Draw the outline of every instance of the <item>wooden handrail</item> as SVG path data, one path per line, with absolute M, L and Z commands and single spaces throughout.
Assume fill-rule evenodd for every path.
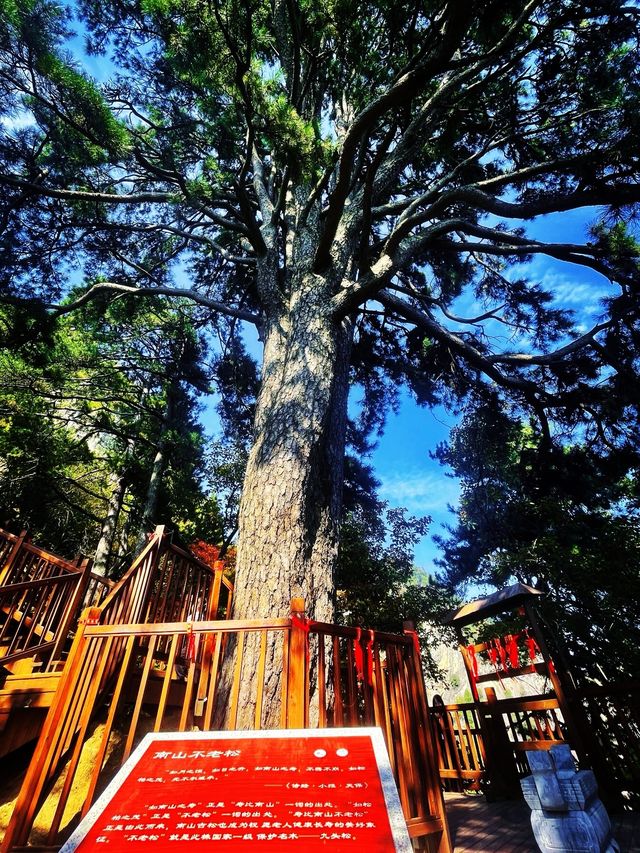
M 292 620 L 284 618 L 267 620 L 220 620 L 201 622 L 148 623 L 114 624 L 104 624 L 89 622 L 85 629 L 85 636 L 90 637 L 113 637 L 135 635 L 142 638 L 155 635 L 160 636 L 166 636 L 183 631 L 191 631 L 195 634 L 203 634 L 217 632 L 222 633 L 234 633 L 238 631 L 257 631 L 290 629 Z
M 0 587 L 0 600 L 17 592 L 53 585 L 60 581 L 69 582 L 75 578 L 82 576 L 82 572 L 77 571 L 72 574 L 68 573 L 60 575 L 55 575 L 35 580 L 9 584 Z
M 122 589 L 125 588 L 154 547 L 158 547 L 164 535 L 164 527 L 157 527 L 146 546 L 134 561 L 128 570 L 112 589 L 109 594 L 99 606 L 100 612 L 105 612 L 108 608 L 119 596 Z M 160 529 L 163 532 L 159 533 Z
M 383 726 L 411 837 L 425 839 L 432 853 L 451 853 L 435 764 L 429 754 L 430 734 L 419 655 L 413 636 L 378 633 L 306 621 L 302 603 L 293 601 L 291 618 L 145 624 L 99 624 L 99 609 L 85 611 L 68 664 L 28 772 L 1 850 L 6 853 L 27 844 L 33 820 L 56 767 L 66 758 L 65 775 L 56 787 L 57 806 L 50 822 L 47 843 L 55 843 L 80 764 L 82 745 L 105 678 L 109 675 L 114 649 L 119 649 L 121 661 L 111 682 L 109 710 L 92 768 L 82 813 L 86 813 L 102 781 L 100 775 L 112 744 L 120 743 L 120 760 L 125 760 L 139 734 L 143 706 L 156 705 L 154 730 L 161 730 L 170 704 L 179 716 L 178 731 L 191 730 L 195 718 L 201 731 L 213 727 L 218 702 L 229 711 L 227 725 L 234 728 L 238 706 L 238 687 L 243 677 L 243 653 L 257 634 L 260 661 L 249 682 L 256 699 L 255 729 L 264 727 L 262 712 L 269 677 L 263 661 L 270 637 L 282 643 L 282 691 L 273 697 L 280 707 L 284 726 L 300 726 L 310 722 L 310 639 L 324 654 L 329 643 L 333 669 L 317 673 L 321 685 L 330 674 L 333 687 L 323 695 L 343 696 L 343 719 L 328 720 L 326 706 L 319 725 L 358 725 L 365 720 Z M 112 741 L 111 736 L 115 719 L 125 705 L 129 710 L 125 731 Z M 362 664 L 354 650 L 359 642 L 370 659 L 371 671 L 355 672 Z M 232 676 L 228 693 L 219 674 L 225 666 Z M 174 667 L 181 660 L 181 672 Z

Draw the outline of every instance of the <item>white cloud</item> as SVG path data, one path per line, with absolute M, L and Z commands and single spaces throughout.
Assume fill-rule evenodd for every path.
M 406 473 L 377 474 L 381 480 L 381 486 L 379 490 L 380 497 L 392 506 L 399 506 L 406 507 L 411 513 L 419 515 L 423 514 L 446 513 L 448 504 L 455 504 L 459 496 L 459 485 L 457 481 L 445 477 L 443 473 L 426 473 L 415 469 Z
M 13 115 L 5 115 L 0 117 L 0 123 L 4 129 L 10 132 L 20 130 L 30 126 L 35 122 L 31 111 L 21 110 Z

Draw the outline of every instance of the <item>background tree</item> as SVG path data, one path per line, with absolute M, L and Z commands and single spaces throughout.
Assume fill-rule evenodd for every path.
M 417 568 L 414 562 L 414 548 L 428 530 L 431 519 L 410 517 L 403 508 L 390 509 L 387 504 L 379 499 L 377 492 L 379 485 L 369 468 L 350 455 L 346 459 L 345 471 L 344 515 L 340 530 L 340 543 L 336 573 L 336 614 L 339 624 L 362 626 L 401 634 L 405 620 L 412 619 L 420 636 L 424 662 L 430 674 L 435 675 L 437 668 L 431 653 L 434 644 L 442 642 L 446 633 L 439 623 L 440 618 L 454 606 L 454 598 L 443 582 Z
M 101 310 L 96 304 L 52 322 L 45 316 L 6 309 L 0 360 L 0 405 L 4 416 L 0 436 L 3 520 L 11 526 L 28 524 L 34 538 L 65 554 L 96 551 L 96 570 L 107 571 L 116 538 L 130 540 L 125 550 L 129 557 L 141 527 L 143 534 L 163 517 L 184 526 L 182 519 L 191 518 L 192 535 L 209 536 L 217 510 L 204 499 L 199 480 L 204 451 L 202 429 L 196 421 L 196 394 L 209 388 L 201 364 L 204 353 L 189 312 L 162 303 L 126 305 L 122 300 Z
M 286 612 L 291 594 L 304 595 L 313 616 L 330 619 L 341 497 L 350 369 L 368 363 L 373 379 L 365 386 L 388 402 L 398 380 L 410 381 L 424 401 L 489 384 L 538 419 L 546 441 L 562 419 L 589 420 L 608 441 L 616 439 L 606 425 L 610 401 L 635 371 L 638 250 L 624 226 L 638 203 L 638 9 L 609 0 L 506 0 L 464 4 L 450 0 L 422 2 L 265 2 L 258 0 L 143 0 L 78 3 L 91 52 L 108 56 L 115 66 L 109 80 L 96 84 L 64 51 L 70 12 L 41 0 L 2 0 L 0 88 L 9 112 L 0 146 L 3 223 L 14 247 L 7 256 L 7 297 L 40 295 L 52 301 L 69 280 L 85 291 L 57 312 L 121 294 L 188 297 L 210 312 L 212 324 L 254 323 L 264 343 L 261 383 L 239 514 L 236 614 L 257 617 Z M 587 330 L 557 307 L 541 282 L 508 274 L 508 265 L 542 255 L 597 272 L 612 282 L 609 309 Z M 596 207 L 605 217 L 580 243 L 536 239 L 526 222 L 550 214 Z
M 440 540 L 443 550 L 442 564 L 450 584 L 460 590 L 470 583 L 488 583 L 500 588 L 516 580 L 544 589 L 546 596 L 539 605 L 552 632 L 568 651 L 574 675 L 580 679 L 634 678 L 640 664 L 640 633 L 636 619 L 640 595 L 640 515 L 637 447 L 629 445 L 604 452 L 584 443 L 550 447 L 543 441 L 539 430 L 495 409 L 495 405 L 483 403 L 470 407 L 448 443 L 439 448 L 436 455 L 460 477 L 462 490 L 456 525 Z

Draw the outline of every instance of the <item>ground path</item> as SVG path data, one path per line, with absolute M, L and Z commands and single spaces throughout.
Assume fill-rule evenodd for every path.
M 455 853 L 539 853 L 530 827 L 529 808 L 523 800 L 487 803 L 484 796 L 469 796 L 462 794 L 445 794 L 446 806 Z M 620 845 L 621 853 L 640 853 L 640 813 L 627 812 L 613 818 L 614 836 Z

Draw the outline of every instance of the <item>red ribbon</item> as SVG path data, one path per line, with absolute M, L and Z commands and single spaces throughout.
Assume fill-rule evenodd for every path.
M 510 634 L 505 637 L 506 650 L 508 657 L 510 667 L 514 669 L 518 667 L 519 661 L 518 645 L 517 644 L 518 636 Z
M 291 617 L 291 623 L 292 627 L 302 631 L 305 636 L 305 640 L 306 662 L 308 667 L 310 661 L 310 649 L 309 644 L 310 620 L 306 617 L 301 618 L 292 612 Z
M 507 654 L 506 650 L 502 644 L 500 638 L 496 638 L 494 642 L 500 659 L 500 663 L 503 670 L 506 670 Z
M 420 647 L 418 635 L 415 630 L 405 630 L 405 633 L 409 634 L 412 638 L 414 651 L 420 656 Z
M 368 685 L 372 686 L 373 682 L 373 650 L 374 638 L 375 640 L 373 629 L 368 631 L 369 638 L 366 645 L 367 678 Z
M 534 638 L 528 635 L 527 632 L 525 643 L 528 649 L 529 658 L 532 665 L 535 661 L 536 657 L 539 652 L 539 648 Z
M 355 661 L 357 678 L 360 682 L 364 680 L 364 653 L 361 642 L 361 629 L 357 627 L 357 633 L 354 642 Z
M 468 645 L 466 649 L 468 656 L 469 665 L 474 682 L 478 677 L 478 665 L 475 652 L 475 649 L 473 645 Z
M 308 636 L 310 628 L 309 621 L 305 616 L 301 618 L 295 614 L 291 614 L 291 620 L 292 626 L 298 629 L 303 631 Z
M 193 627 L 190 623 L 187 628 L 187 648 L 186 657 L 189 662 L 195 662 L 196 658 L 196 640 L 195 636 L 193 632 Z

